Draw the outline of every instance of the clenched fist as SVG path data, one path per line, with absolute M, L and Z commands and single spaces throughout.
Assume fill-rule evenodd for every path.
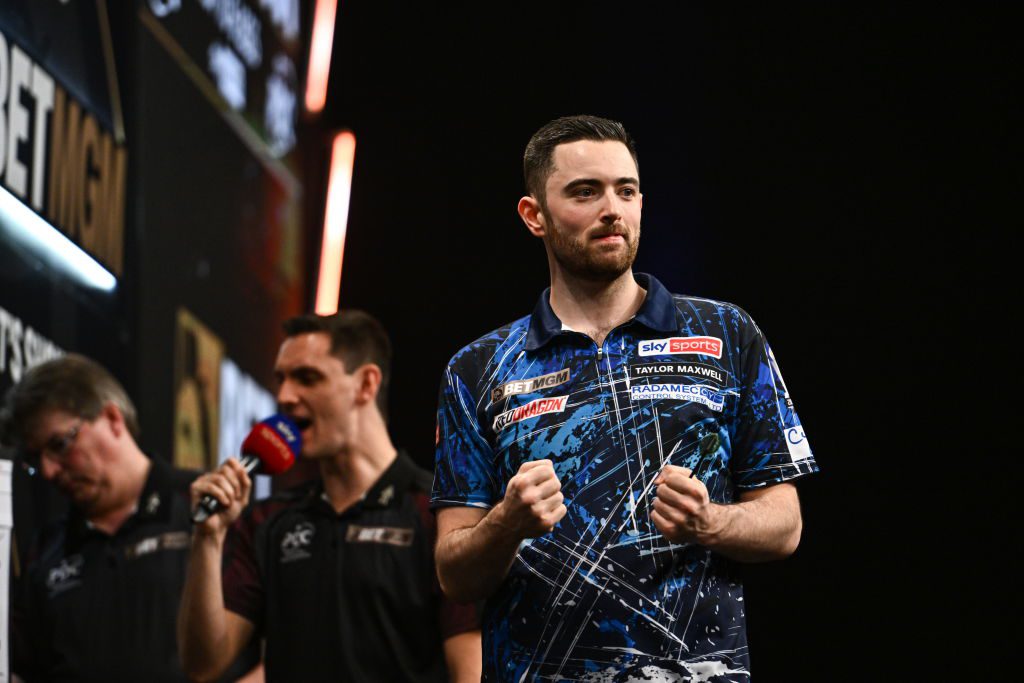
M 691 470 L 669 464 L 658 475 L 654 483 L 657 487 L 656 495 L 650 516 L 656 528 L 667 539 L 675 543 L 694 542 L 704 544 L 717 533 L 720 521 L 719 506 L 711 502 L 705 485 L 698 478 L 691 478 Z
M 505 497 L 495 508 L 497 522 L 520 538 L 535 538 L 552 531 L 556 523 L 560 521 L 567 511 L 561 491 L 561 486 L 550 459 L 525 462 L 510 480 L 506 488 Z
M 214 471 L 201 476 L 192 483 L 190 490 L 192 510 L 196 507 L 204 495 L 211 495 L 221 504 L 222 508 L 202 522 L 195 525 L 195 532 L 208 535 L 223 536 L 229 527 L 238 517 L 248 502 L 252 486 L 251 479 L 238 460 L 231 458 L 224 462 L 221 467 Z

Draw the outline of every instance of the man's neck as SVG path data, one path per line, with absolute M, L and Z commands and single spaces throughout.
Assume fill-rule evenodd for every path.
M 631 271 L 627 271 L 611 282 L 597 282 L 578 279 L 562 273 L 552 272 L 552 282 L 550 294 L 550 304 L 554 312 L 566 327 L 586 334 L 600 346 L 612 329 L 633 317 L 643 303 L 646 292 L 635 280 Z
M 85 514 L 87 521 L 95 528 L 109 535 L 113 535 L 136 510 L 152 466 L 152 461 L 139 450 L 133 449 L 125 459 L 123 464 L 116 472 L 115 477 L 111 482 L 109 495 L 102 506 Z
M 397 457 L 397 450 L 392 443 L 383 420 L 378 418 L 379 422 L 374 420 L 369 430 L 361 430 L 360 437 L 334 457 L 321 460 L 320 467 L 325 493 L 336 512 L 341 513 L 361 499 L 380 478 Z

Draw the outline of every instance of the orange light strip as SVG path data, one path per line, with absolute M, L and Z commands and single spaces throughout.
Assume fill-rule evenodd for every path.
M 317 0 L 310 49 L 305 98 L 305 105 L 308 112 L 317 113 L 323 109 L 326 99 L 337 6 L 337 0 Z
M 326 204 L 315 310 L 317 314 L 329 315 L 338 311 L 341 270 L 349 209 L 356 139 L 351 131 L 342 131 L 335 136 L 333 143 Z

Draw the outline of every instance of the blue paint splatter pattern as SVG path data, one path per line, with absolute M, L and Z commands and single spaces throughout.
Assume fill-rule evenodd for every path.
M 695 469 L 716 503 L 736 502 L 738 492 L 796 478 L 818 469 L 771 350 L 760 330 L 744 311 L 728 303 L 669 294 L 653 277 L 637 275 L 649 294 L 637 317 L 612 331 L 600 347 L 583 334 L 563 329 L 551 310 L 546 291 L 533 314 L 487 334 L 458 352 L 446 369 L 440 391 L 433 507 L 464 505 L 490 508 L 502 498 L 505 485 L 525 461 L 552 458 L 569 512 L 550 534 L 524 542 L 504 583 L 487 602 L 484 613 L 484 679 L 498 681 L 749 681 L 743 590 L 730 561 L 696 544 L 672 544 L 660 535 L 650 519 L 655 477 L 666 463 Z

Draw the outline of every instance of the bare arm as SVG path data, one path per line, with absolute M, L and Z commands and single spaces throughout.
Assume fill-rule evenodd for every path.
M 437 512 L 438 539 L 435 557 L 440 584 L 446 595 L 459 602 L 469 602 L 487 598 L 506 577 L 522 540 L 542 535 L 550 531 L 566 512 L 560 485 L 550 460 L 538 460 L 524 463 L 508 484 L 505 497 L 490 511 L 467 507 L 444 508 Z
M 445 658 L 451 683 L 479 683 L 481 678 L 482 664 L 481 634 L 478 629 L 451 636 L 444 641 L 444 650 Z
M 252 482 L 236 460 L 228 460 L 218 471 L 202 476 L 193 483 L 191 490 L 193 507 L 203 494 L 212 494 L 226 507 L 194 528 L 188 570 L 179 610 L 177 629 L 180 654 L 185 672 L 191 679 L 203 681 L 216 679 L 227 669 L 252 636 L 255 625 L 242 617 L 224 608 L 221 573 L 224 541 L 229 525 L 237 518 L 249 496 Z
M 700 480 L 690 477 L 689 469 L 669 465 L 660 473 L 656 482 L 658 489 L 651 516 L 656 528 L 672 542 L 696 542 L 737 561 L 754 562 L 785 558 L 793 553 L 799 544 L 802 526 L 798 496 L 794 484 L 783 483 L 741 493 L 739 503 L 724 505 L 710 502 L 706 488 Z

